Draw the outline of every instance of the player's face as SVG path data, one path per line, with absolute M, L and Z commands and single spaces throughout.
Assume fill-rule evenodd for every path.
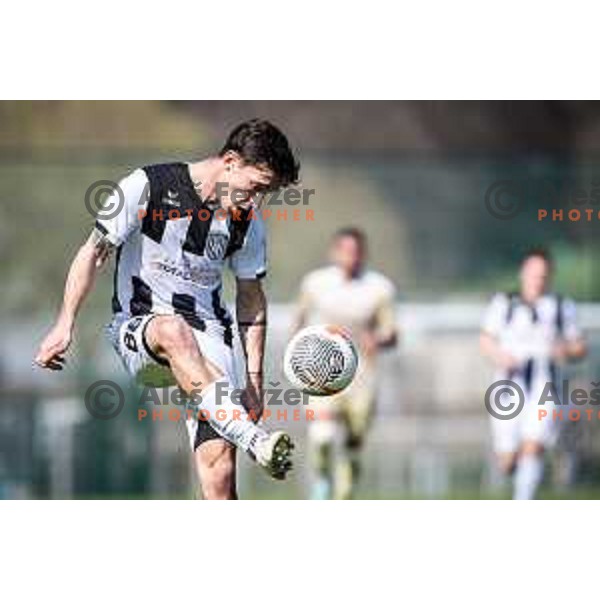
M 331 261 L 346 273 L 351 274 L 359 272 L 362 266 L 364 259 L 362 248 L 356 239 L 351 236 L 343 236 L 336 239 L 333 244 L 331 250 Z
M 520 274 L 521 290 L 523 297 L 530 299 L 535 299 L 543 295 L 547 289 L 550 280 L 551 272 L 550 266 L 547 261 L 540 257 L 536 256 L 526 259 L 521 268 Z
M 267 167 L 256 165 L 247 165 L 238 159 L 233 159 L 227 162 L 223 179 L 223 181 L 228 185 L 221 197 L 222 206 L 229 211 L 235 208 L 244 209 L 248 208 L 251 204 L 254 197 L 272 190 L 274 181 L 274 173 Z

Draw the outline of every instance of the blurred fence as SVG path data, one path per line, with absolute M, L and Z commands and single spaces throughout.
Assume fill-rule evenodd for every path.
M 385 355 L 381 362 L 380 392 L 377 415 L 366 449 L 364 475 L 358 496 L 373 498 L 416 497 L 486 497 L 497 493 L 489 466 L 490 450 L 489 423 L 482 399 L 491 379 L 490 369 L 479 355 L 478 335 L 482 304 L 414 304 L 398 306 L 398 317 L 402 335 L 402 347 Z M 138 419 L 135 395 L 131 393 L 121 414 L 110 422 L 92 419 L 82 402 L 86 387 L 95 379 L 112 378 L 127 386 L 123 371 L 107 344 L 99 344 L 93 370 L 82 368 L 75 379 L 36 372 L 0 390 L 0 494 L 4 497 L 125 497 L 192 497 L 195 482 L 183 423 Z M 549 484 L 557 495 L 570 495 L 569 486 L 593 496 L 600 491 L 600 448 L 597 422 L 567 423 L 565 442 L 551 457 Z M 286 425 L 298 441 L 297 469 L 288 483 L 272 482 L 245 457 L 241 458 L 240 491 L 244 498 L 302 498 L 307 496 L 306 422 L 290 420 Z M 568 371 L 571 380 L 585 388 L 600 375 L 600 305 L 583 305 L 580 309 L 581 322 L 590 342 L 590 357 Z M 291 310 L 286 304 L 271 306 L 267 367 L 270 381 L 284 381 L 280 361 L 289 330 Z M 6 344 L 18 349 L 18 332 L 6 327 Z M 576 458 L 575 478 L 571 481 L 564 464 L 572 466 Z

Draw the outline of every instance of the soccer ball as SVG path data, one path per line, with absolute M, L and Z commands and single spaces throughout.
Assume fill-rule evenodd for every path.
M 355 374 L 358 363 L 358 355 L 350 334 L 345 328 L 329 325 L 318 325 L 304 328 L 293 337 L 287 346 L 284 357 L 284 371 L 288 379 L 293 386 L 313 396 L 327 396 L 335 394 L 346 388 L 351 382 Z

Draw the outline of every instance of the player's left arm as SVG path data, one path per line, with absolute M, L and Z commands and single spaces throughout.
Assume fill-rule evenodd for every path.
M 399 332 L 396 320 L 396 314 L 394 300 L 394 294 L 389 294 L 383 299 L 376 313 L 376 333 L 378 346 L 381 350 L 394 347 L 398 344 Z
M 257 418 L 261 415 L 263 407 L 263 371 L 267 318 L 267 303 L 261 281 L 257 279 L 237 279 L 236 312 L 241 343 L 245 355 L 247 384 L 246 389 L 246 408 L 253 411 Z
M 368 328 L 362 331 L 360 338 L 360 346 L 366 357 L 374 357 L 382 350 L 393 348 L 397 345 L 398 339 L 398 332 L 396 322 L 394 300 L 395 296 L 392 284 L 386 285 L 384 291 L 370 320 Z
M 563 330 L 561 338 L 555 344 L 553 350 L 553 355 L 556 360 L 560 362 L 564 362 L 581 360 L 587 355 L 588 349 L 587 343 L 578 325 L 576 305 L 571 299 L 565 299 L 562 304 L 562 314 Z
M 267 319 L 267 303 L 261 280 L 266 274 L 267 269 L 266 258 L 266 234 L 264 222 L 260 220 L 252 221 L 242 248 L 233 254 L 230 260 L 230 266 L 236 277 L 237 288 L 236 299 L 236 314 L 239 334 L 246 361 L 247 384 L 246 389 L 246 408 L 259 418 L 263 407 L 263 369 Z
M 368 340 L 363 340 L 363 346 L 366 341 L 366 351 L 371 353 L 395 347 L 398 343 L 399 334 L 396 317 L 395 302 L 395 292 L 394 287 L 390 284 L 385 286 L 373 317 L 372 323 Z

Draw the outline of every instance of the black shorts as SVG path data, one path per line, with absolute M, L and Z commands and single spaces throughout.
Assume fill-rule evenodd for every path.
M 216 439 L 223 439 L 212 427 L 207 421 L 199 420 L 194 439 L 193 450 L 197 450 L 199 446 L 205 442 Z

